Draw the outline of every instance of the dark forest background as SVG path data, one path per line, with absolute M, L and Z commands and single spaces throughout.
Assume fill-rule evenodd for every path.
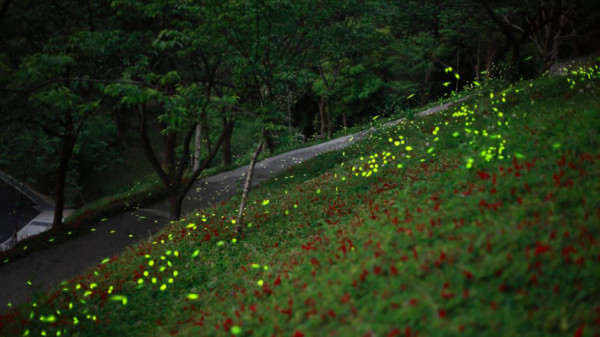
M 597 52 L 600 40 L 600 3 L 596 0 L 553 0 L 499 1 L 477 0 L 360 1 L 348 0 L 201 0 L 70 0 L 0 0 L 0 169 L 54 197 L 57 207 L 56 225 L 60 225 L 63 206 L 77 206 L 132 187 L 146 179 L 158 179 L 168 191 L 173 219 L 179 217 L 180 202 L 196 177 L 204 170 L 221 165 L 228 167 L 246 159 L 263 136 L 272 150 L 298 145 L 307 139 L 326 139 L 338 131 L 370 120 L 375 116 L 386 116 L 495 81 L 507 81 L 537 76 L 561 61 Z

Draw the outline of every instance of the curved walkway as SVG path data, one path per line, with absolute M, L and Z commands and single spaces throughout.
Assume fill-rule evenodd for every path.
M 161 229 L 166 222 L 168 206 L 166 203 L 157 203 L 146 208 L 120 214 L 97 224 L 94 231 L 58 246 L 35 252 L 10 264 L 0 267 L 0 312 L 4 311 L 9 303 L 16 304 L 25 302 L 34 292 L 46 290 L 95 266 L 104 259 L 122 253 L 130 244 L 146 240 Z M 354 134 L 342 137 L 317 145 L 284 153 L 261 161 L 256 164 L 253 182 L 254 186 L 272 177 L 288 168 L 325 152 L 344 148 L 368 136 L 374 128 Z M 188 194 L 183 204 L 183 214 L 206 207 L 216 202 L 227 200 L 241 188 L 248 166 L 245 166 L 197 181 Z M 456 103 L 449 103 L 420 112 L 417 116 L 425 116 L 443 110 Z M 400 120 L 385 124 L 390 125 L 398 124 Z
M 35 204 L 16 189 L 0 179 L 0 251 L 3 249 L 4 241 L 10 241 L 12 238 L 14 233 L 20 229 L 39 214 L 39 211 L 35 208 Z
M 15 238 L 19 241 L 29 236 L 37 234 L 46 230 L 51 226 L 52 222 L 54 205 L 52 201 L 10 176 L 0 171 L 0 251 L 10 248 L 15 242 Z
M 36 206 L 35 208 L 42 212 L 45 211 L 50 211 L 54 209 L 53 202 L 46 197 L 31 189 L 17 180 L 12 177 L 1 171 L 0 172 L 0 179 L 17 190 L 21 192 L 31 200 Z

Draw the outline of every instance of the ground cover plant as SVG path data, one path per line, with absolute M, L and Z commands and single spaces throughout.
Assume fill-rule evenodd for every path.
M 450 110 L 421 119 L 409 119 L 378 132 L 353 147 L 319 156 L 298 166 L 255 190 L 247 212 L 243 235 L 235 237 L 236 198 L 173 223 L 156 236 L 119 256 L 109 257 L 93 269 L 0 316 L 0 334 L 8 336 L 441 336 L 600 336 L 600 226 L 600 159 L 598 132 L 600 128 L 600 68 L 579 69 L 563 77 L 523 81 L 499 91 L 485 91 Z

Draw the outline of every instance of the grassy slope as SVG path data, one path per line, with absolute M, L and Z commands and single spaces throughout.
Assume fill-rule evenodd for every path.
M 58 288 L 0 318 L 0 333 L 7 336 L 29 334 L 92 336 L 226 336 L 231 335 L 248 336 L 455 336 L 592 336 L 600 334 L 600 227 L 600 159 L 598 132 L 600 128 L 600 70 L 565 78 L 553 78 L 521 83 L 493 95 L 488 92 L 456 109 L 430 117 L 409 121 L 373 136 L 350 149 L 319 156 L 253 191 L 247 218 L 251 222 L 243 237 L 233 238 L 232 223 L 237 199 L 167 227 L 155 240 L 135 247 Z

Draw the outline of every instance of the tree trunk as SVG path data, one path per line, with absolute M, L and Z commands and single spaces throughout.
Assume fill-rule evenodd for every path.
M 183 201 L 188 192 L 194 184 L 196 180 L 202 171 L 208 167 L 220 149 L 221 146 L 225 137 L 225 132 L 221 132 L 221 134 L 218 139 L 212 151 L 208 153 L 207 157 L 201 162 L 199 167 L 195 170 L 184 180 L 179 179 L 176 190 L 175 188 L 173 193 L 177 193 L 177 198 L 175 201 L 171 201 L 171 205 L 175 207 L 171 212 L 171 217 L 175 217 L 180 218 L 182 211 L 181 209 Z M 179 175 L 180 179 L 183 176 Z
M 166 173 L 170 173 L 174 172 L 174 170 L 176 163 L 176 142 L 177 142 L 176 138 L 177 134 L 173 132 L 163 135 L 163 146 L 164 156 L 163 167 Z
M 208 154 L 212 152 L 212 146 L 210 136 L 207 116 L 206 112 L 202 112 L 201 117 L 202 128 L 204 129 L 204 134 L 206 142 Z
M 320 134 L 322 138 L 326 137 L 327 132 L 328 128 L 327 121 L 328 119 L 327 114 L 325 110 L 326 105 L 326 101 L 324 96 L 321 96 L 319 103 L 320 125 L 321 123 L 320 130 Z
M 548 33 L 546 37 L 546 45 L 544 50 L 545 52 L 543 56 L 545 62 L 544 67 L 544 71 L 550 69 L 550 67 L 558 62 L 558 55 L 560 44 L 560 40 L 562 36 L 565 26 L 571 21 L 567 14 L 560 14 L 556 19 L 553 25 L 552 25 L 547 29 Z M 561 6 L 559 2 L 556 6 Z
M 171 190 L 169 191 L 170 211 L 170 220 L 178 220 L 181 216 L 181 212 L 183 198 L 179 198 L 179 196 L 176 190 Z
M 487 50 L 485 64 L 486 78 L 488 79 L 492 77 L 493 73 L 493 63 L 496 56 L 497 48 L 496 39 L 494 34 L 492 33 L 488 40 L 489 40 L 489 45 L 488 43 Z
M 456 67 L 456 74 L 460 74 L 460 49 L 457 50 Z M 458 94 L 459 88 L 459 78 L 456 78 L 455 93 Z
M 287 109 L 288 129 L 288 134 L 291 135 L 292 133 L 292 97 L 291 90 L 288 94 L 287 105 Z
M 515 41 L 511 41 L 510 47 L 511 51 L 511 61 L 512 65 L 516 67 L 518 70 L 519 66 L 520 60 L 519 61 L 520 55 L 520 48 L 521 46 L 518 41 L 514 40 Z
M 261 151 L 261 152 L 265 152 L 269 151 L 271 155 L 275 152 L 274 151 L 275 144 L 271 135 L 267 133 L 264 137 L 263 147 Z
M 211 162 L 219 150 L 224 138 L 224 132 L 222 132 L 214 147 L 196 170 L 186 179 L 183 178 L 184 169 L 188 167 L 187 159 L 190 155 L 189 146 L 194 131 L 191 125 L 185 136 L 183 154 L 178 162 L 175 155 L 175 151 L 177 139 L 177 133 L 168 134 L 163 138 L 165 155 L 165 168 L 160 162 L 151 144 L 147 131 L 147 116 L 145 104 L 139 104 L 138 109 L 141 129 L 140 134 L 143 142 L 145 154 L 150 163 L 168 192 L 170 201 L 170 219 L 176 219 L 180 218 L 181 212 L 181 206 L 186 194 L 192 186 L 199 175 Z
M 63 221 L 63 213 L 65 201 L 65 188 L 68 169 L 68 165 L 70 161 L 76 140 L 76 137 L 72 130 L 72 125 L 67 130 L 63 138 L 59 164 L 57 172 L 55 198 L 55 206 L 53 222 L 53 227 L 61 226 Z M 67 124 L 71 118 L 70 113 L 67 117 Z
M 346 128 L 348 127 L 347 116 L 344 110 L 342 113 L 343 125 L 343 127 Z
M 196 124 L 195 143 L 194 151 L 193 166 L 193 170 L 197 170 L 199 168 L 200 164 L 201 147 L 202 139 L 202 127 L 201 123 Z
M 331 116 L 326 110 L 325 113 L 327 117 L 327 137 L 329 140 L 332 136 L 332 129 Z M 326 109 L 327 109 L 326 105 L 325 108 Z
M 235 122 L 232 120 L 228 120 L 225 118 L 223 118 L 223 123 L 225 138 L 223 139 L 222 148 L 223 161 L 222 162 L 224 166 L 232 165 L 232 161 L 231 140 Z
M 114 143 L 120 143 L 126 151 L 128 149 L 127 138 L 127 129 L 125 117 L 127 112 L 124 106 L 119 109 L 114 109 L 114 117 L 117 127 L 117 136 Z
M 520 59 L 520 52 L 521 44 L 518 40 L 514 40 L 510 42 L 511 63 L 510 68 L 508 74 L 510 80 L 515 81 L 519 79 L 523 74 L 523 63 Z
M 478 37 L 477 56 L 477 60 L 475 66 L 474 65 L 475 79 L 476 81 L 480 81 L 480 77 L 481 57 L 481 42 L 479 38 Z
M 264 141 L 264 133 L 259 143 L 251 158 L 248 172 L 244 186 L 242 197 L 238 213 L 237 222 L 235 230 L 237 234 L 241 234 L 243 226 L 244 216 L 244 211 L 246 204 L 248 195 L 250 191 L 256 161 L 262 149 Z
M 422 87 L 420 101 L 421 106 L 422 106 L 426 105 L 429 101 L 430 98 L 429 87 L 433 73 L 434 68 L 432 64 L 431 63 L 425 75 L 424 81 L 422 85 Z

